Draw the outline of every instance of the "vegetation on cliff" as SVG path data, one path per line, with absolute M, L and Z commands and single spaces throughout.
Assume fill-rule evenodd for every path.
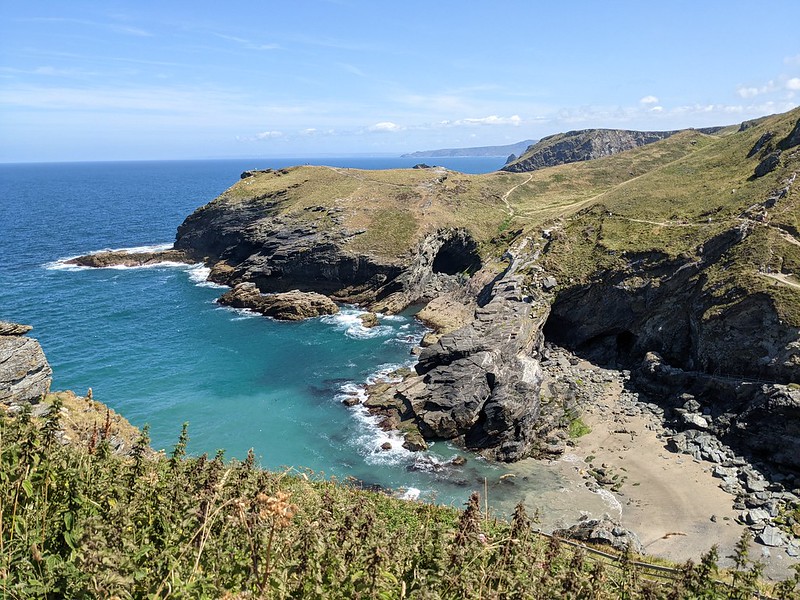
M 713 553 L 674 572 L 652 576 L 629 555 L 605 558 L 536 534 L 521 507 L 507 523 L 483 514 L 476 494 L 464 511 L 395 499 L 381 492 L 361 491 L 351 482 L 336 483 L 298 472 L 271 473 L 257 468 L 251 455 L 243 462 L 224 463 L 222 450 L 213 459 L 185 457 L 186 428 L 169 456 L 149 457 L 146 430 L 126 458 L 112 452 L 105 429 L 81 446 L 60 444 L 57 433 L 61 427 L 59 398 L 40 422 L 26 412 L 0 420 L 0 589 L 6 598 L 164 598 L 169 597 L 222 598 L 292 597 L 301 598 L 550 598 L 560 596 L 594 598 L 751 598 L 759 588 L 759 566 L 750 562 L 743 543 L 737 560 L 738 570 L 720 584 Z M 772 592 L 778 598 L 794 598 L 800 576 L 776 586 Z

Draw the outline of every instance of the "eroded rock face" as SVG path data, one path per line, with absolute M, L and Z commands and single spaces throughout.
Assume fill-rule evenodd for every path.
M 513 172 L 526 172 L 562 164 L 590 160 L 614 154 L 643 145 L 659 141 L 677 133 L 677 131 L 649 132 L 603 129 L 592 129 L 588 130 L 573 131 L 544 138 L 530 148 L 514 162 L 504 166 L 501 170 Z
M 369 399 L 366 404 L 382 411 L 396 411 L 399 421 L 413 422 L 426 439 L 454 439 L 462 441 L 466 446 L 498 460 L 514 461 L 529 455 L 536 441 L 536 426 L 540 409 L 539 397 L 542 375 L 537 356 L 543 341 L 541 329 L 549 309 L 549 298 L 535 286 L 529 286 L 529 264 L 535 256 L 522 252 L 520 257 L 513 258 L 508 269 L 492 283 L 484 303 L 476 307 L 473 319 L 461 328 L 445 334 L 421 352 L 414 376 L 406 377 L 403 382 L 380 391 L 380 399 Z
M 34 339 L 20 336 L 30 330 L 29 326 L 4 322 L 0 322 L 0 402 L 8 404 L 17 404 L 23 402 L 38 402 L 49 390 L 52 379 L 52 371 L 38 341 Z
M 301 320 L 314 317 L 338 313 L 339 309 L 337 305 L 326 296 L 313 292 L 302 292 L 298 290 L 283 293 L 261 294 L 255 284 L 247 282 L 239 284 L 219 298 L 218 303 L 232 307 L 248 309 L 279 320 Z
M 649 351 L 657 352 L 670 364 L 688 370 L 698 370 L 742 377 L 766 378 L 781 383 L 800 380 L 800 329 L 789 326 L 781 320 L 770 298 L 765 294 L 747 294 L 743 291 L 724 299 L 725 304 L 718 307 L 720 301 L 707 285 L 706 269 L 717 264 L 723 254 L 747 237 L 750 227 L 745 223 L 719 235 L 706 244 L 702 255 L 695 260 L 668 260 L 659 256 L 631 257 L 628 270 L 605 273 L 593 283 L 563 288 L 558 294 L 545 329 L 548 339 L 579 352 L 597 362 L 625 367 L 637 362 Z
M 338 209 L 318 207 L 309 209 L 312 218 L 304 220 L 279 214 L 277 208 L 282 197 L 279 193 L 275 198 L 254 198 L 235 205 L 213 202 L 197 210 L 179 227 L 175 247 L 214 266 L 211 277 L 215 282 L 228 285 L 244 282 L 254 282 L 262 292 L 284 292 L 296 289 L 321 293 L 354 302 L 368 302 L 375 299 L 376 290 L 402 272 L 402 266 L 396 262 L 350 253 L 345 247 L 346 240 L 359 233 L 348 231 L 342 225 Z M 324 219 L 334 223 L 332 228 L 323 229 L 317 224 Z

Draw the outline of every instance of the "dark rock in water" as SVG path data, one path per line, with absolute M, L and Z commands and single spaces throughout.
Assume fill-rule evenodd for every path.
M 467 463 L 467 459 L 463 456 L 459 455 L 454 457 L 453 458 L 450 462 L 452 465 L 457 466 L 462 466 Z
M 754 171 L 754 177 L 757 178 L 761 177 L 775 170 L 780 163 L 781 151 L 776 151 L 767 155 L 756 167 Z
M 376 314 L 371 312 L 366 313 L 362 313 L 359 318 L 363 327 L 367 328 L 371 328 L 375 327 L 379 325 L 379 321 Z
M 389 441 L 385 442 L 381 445 L 381 449 L 385 451 L 390 450 L 392 447 L 392 445 Z
M 136 267 L 152 265 L 160 263 L 169 262 L 192 264 L 198 261 L 190 257 L 189 253 L 183 250 L 168 249 L 170 250 L 146 252 L 108 251 L 82 256 L 66 261 L 66 263 L 81 266 L 99 268 L 118 266 Z
M 52 370 L 38 341 L 34 339 L 21 336 L 31 330 L 30 326 L 0 321 L 0 372 L 0 402 L 7 404 L 18 404 L 24 402 L 36 403 L 49 392 L 52 379 Z
M 342 400 L 342 404 L 349 407 L 355 406 L 361 403 L 358 397 L 354 396 L 348 396 L 348 397 Z
M 553 532 L 554 536 L 598 544 L 608 545 L 619 551 L 625 551 L 628 547 L 637 554 L 644 554 L 644 548 L 636 534 L 624 528 L 609 518 L 605 517 L 601 519 L 585 519 L 567 529 L 561 529 Z
M 247 282 L 239 284 L 219 298 L 218 303 L 237 308 L 245 308 L 279 320 L 301 320 L 318 316 L 338 313 L 338 306 L 331 300 L 325 296 L 314 292 L 302 292 L 298 290 L 283 293 L 269 294 L 261 294 L 255 284 Z

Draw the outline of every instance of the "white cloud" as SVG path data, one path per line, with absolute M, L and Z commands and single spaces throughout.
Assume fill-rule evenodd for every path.
M 265 131 L 255 135 L 255 139 L 259 140 L 272 139 L 282 137 L 284 134 L 280 131 Z
M 651 107 L 649 110 L 650 112 L 659 113 L 664 111 L 664 108 L 662 107 L 663 106 L 658 105 Z
M 800 90 L 800 78 L 795 77 L 790 79 L 786 82 L 786 89 L 793 91 L 795 91 Z
M 639 102 L 646 105 L 651 104 L 658 104 L 659 100 L 656 96 L 650 95 L 648 95 L 641 98 Z
M 375 132 L 394 132 L 399 131 L 403 129 L 402 127 L 392 122 L 386 121 L 377 123 L 367 128 L 368 131 Z

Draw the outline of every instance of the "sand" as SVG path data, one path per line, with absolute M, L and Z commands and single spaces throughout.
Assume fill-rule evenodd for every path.
M 746 528 L 735 521 L 739 512 L 733 509 L 734 497 L 720 489 L 721 480 L 712 476 L 713 464 L 667 450 L 661 424 L 655 416 L 626 416 L 616 402 L 621 389 L 615 381 L 607 387 L 606 395 L 593 405 L 586 408 L 583 419 L 592 431 L 579 438 L 571 452 L 583 458 L 594 456 L 591 462 L 595 467 L 605 465 L 609 471 L 626 478 L 620 489 L 614 493 L 622 508 L 619 518 L 621 525 L 637 534 L 648 554 L 681 563 L 689 559 L 696 561 L 714 545 L 718 546 L 720 566 L 731 567 L 734 547 Z M 799 561 L 787 556 L 783 550 L 761 546 L 753 543 L 750 557 L 765 562 L 764 576 L 769 579 L 784 579 L 793 574 L 789 566 Z M 586 461 L 582 465 L 570 457 L 577 475 L 586 476 Z

